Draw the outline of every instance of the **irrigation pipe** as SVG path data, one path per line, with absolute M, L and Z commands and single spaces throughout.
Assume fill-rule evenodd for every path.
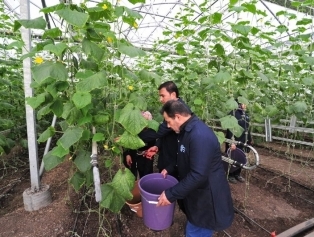
M 253 223 L 265 231 L 269 234 L 271 234 L 271 232 L 266 229 L 252 219 L 235 207 L 234 208 L 235 212 L 238 213 L 244 217 L 248 219 Z
M 223 229 L 223 232 L 229 237 L 233 237 L 225 231 Z
M 100 202 L 102 198 L 101 190 L 100 185 L 100 178 L 98 166 L 97 151 L 97 143 L 98 142 L 94 141 L 92 143 L 92 148 L 91 163 L 93 167 L 93 175 L 95 190 L 95 196 L 96 202 Z M 96 132 L 96 130 L 94 126 L 92 129 L 93 134 L 97 133 Z
M 53 137 L 49 137 L 46 144 L 43 156 L 44 157 L 48 152 L 49 151 L 52 138 Z M 41 177 L 44 171 L 44 163 L 43 158 L 42 160 L 39 172 L 39 176 Z M 54 114 L 53 119 L 51 125 L 51 127 L 54 127 L 56 123 L 57 116 L 55 115 Z

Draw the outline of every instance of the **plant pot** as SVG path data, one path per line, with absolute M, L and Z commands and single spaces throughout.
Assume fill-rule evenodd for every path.
M 136 180 L 133 188 L 131 192 L 132 192 L 133 198 L 130 200 L 126 201 L 126 204 L 130 207 L 131 211 L 135 212 L 138 215 L 136 216 L 142 217 L 142 207 L 140 191 L 138 184 L 138 180 L 137 182 Z

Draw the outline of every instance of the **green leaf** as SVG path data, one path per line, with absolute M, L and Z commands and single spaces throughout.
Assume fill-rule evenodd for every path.
M 45 170 L 49 171 L 50 170 L 54 168 L 59 164 L 63 162 L 63 158 L 57 157 L 59 156 L 52 155 L 53 150 L 49 151 L 46 155 L 44 155 L 43 159 Z
M 115 175 L 111 183 L 112 186 L 116 189 L 119 194 L 120 195 L 127 200 L 129 200 L 133 197 L 130 194 L 131 189 L 134 185 L 135 179 L 134 175 L 130 172 L 129 173 L 129 169 L 123 169 L 125 170 L 119 169 L 117 173 Z
M 219 71 L 221 72 L 218 72 L 215 76 L 215 78 L 214 76 L 216 82 L 226 82 L 230 80 L 231 80 L 231 75 L 227 72 Z
M 227 110 L 230 111 L 235 109 L 238 108 L 238 103 L 232 98 L 231 98 L 227 100 L 225 105 Z
M 140 3 L 145 3 L 145 0 L 128 0 L 129 2 L 133 4 Z
M 215 13 L 211 15 L 211 20 L 212 24 L 217 24 L 221 23 L 222 15 L 221 13 L 217 12 L 215 12 Z
M 102 200 L 100 203 L 101 206 L 108 209 L 113 212 L 116 213 L 118 213 L 125 204 L 126 199 L 118 194 L 117 190 L 112 187 L 113 186 L 108 183 L 106 184 L 101 185 Z
M 147 81 L 154 80 L 156 85 L 159 85 L 161 80 L 161 77 L 157 74 L 153 72 L 150 72 L 144 69 L 142 69 L 139 73 L 140 79 L 145 80 L 143 81 Z
M 136 135 L 144 129 L 148 124 L 147 120 L 141 115 L 141 111 L 135 107 L 134 108 L 133 104 L 130 103 L 126 105 L 121 111 L 120 117 L 118 118 L 118 122 L 129 132 L 134 135 Z
M 215 54 L 219 56 L 224 56 L 225 55 L 225 51 L 223 46 L 220 44 L 216 44 L 213 49 L 215 50 Z
M 142 50 L 133 46 L 129 46 L 124 44 L 119 44 L 118 46 L 118 50 L 119 52 L 128 56 L 132 58 L 135 57 L 141 57 L 146 55 L 145 51 Z
M 298 101 L 294 103 L 293 106 L 293 111 L 296 113 L 303 113 L 307 112 L 308 106 L 307 108 L 307 104 L 303 101 Z
M 63 110 L 63 103 L 60 99 L 56 99 L 52 104 L 50 107 L 50 108 L 54 114 L 58 117 L 62 116 Z
M 84 184 L 85 182 L 85 178 L 83 174 L 79 172 L 77 172 L 71 177 L 70 181 L 70 185 L 71 183 L 73 187 L 76 191 L 79 191 Z
M 269 115 L 267 116 L 272 117 L 278 115 L 279 112 L 277 107 L 273 105 L 267 105 L 265 108 L 266 115 Z
M 44 30 L 46 27 L 46 21 L 42 18 L 44 17 L 40 17 L 30 20 L 18 20 L 19 23 L 24 27 L 28 29 L 39 29 Z
M 250 32 L 252 27 L 251 26 L 241 25 L 243 24 L 239 24 L 237 25 L 233 25 L 232 28 L 233 31 L 241 34 L 244 36 L 248 36 L 248 35 Z
M 73 124 L 77 122 L 77 121 L 81 116 L 81 114 L 79 110 L 69 101 L 65 103 L 64 106 L 63 112 L 61 116 L 62 118 L 66 119 L 68 124 Z
M 0 110 L 8 110 L 16 108 L 16 107 L 11 104 L 10 104 L 6 102 L 0 102 Z
M 245 7 L 247 11 L 252 13 L 255 14 L 256 12 L 256 5 L 254 4 L 248 3 L 244 3 L 240 5 L 244 7 Z
M 310 65 L 314 65 L 314 57 L 303 56 L 302 58 L 306 63 Z
M 75 127 L 71 128 L 71 127 L 67 129 L 63 135 L 59 140 L 60 143 L 64 149 L 68 149 L 75 143 L 80 140 L 81 136 L 82 138 L 83 129 L 78 127 Z
M 157 121 L 153 120 L 149 120 L 148 123 L 148 128 L 150 128 L 156 131 L 158 131 L 159 125 L 160 125 Z
M 239 103 L 241 103 L 247 105 L 249 104 L 249 101 L 243 96 L 239 96 L 238 99 Z
M 288 28 L 284 25 L 280 25 L 277 27 L 277 31 L 281 33 L 281 34 L 288 31 Z
M 84 150 L 79 150 L 75 159 L 74 160 L 75 165 L 76 165 L 79 170 L 84 173 L 89 170 L 92 166 L 90 162 L 91 162 L 90 153 Z
M 55 54 L 55 55 L 60 57 L 64 51 L 67 47 L 68 46 L 64 43 L 59 43 L 55 45 L 53 44 L 49 44 L 45 46 L 44 45 L 44 50 L 50 51 L 50 52 Z
M 38 141 L 39 143 L 47 141 L 47 140 L 55 134 L 55 128 L 51 126 L 49 127 L 42 133 L 38 139 Z
M 126 200 L 128 200 L 132 199 L 132 194 L 130 191 L 134 185 L 135 178 L 133 174 L 127 169 L 123 171 L 120 169 L 116 174 L 114 177 L 112 182 L 110 183 L 105 184 L 101 186 L 102 197 L 101 206 L 107 208 L 113 212 L 117 213 L 118 212 L 119 212 L 124 205 Z
M 198 98 L 197 98 L 192 102 L 196 105 L 202 105 L 203 103 L 202 99 Z
M 124 11 L 124 7 L 122 6 L 116 6 L 115 9 L 115 14 L 117 17 L 121 17 L 123 15 Z
M 230 4 L 230 5 L 234 5 L 239 1 L 237 0 L 229 0 Z
M 303 18 L 302 20 L 298 21 L 297 21 L 296 25 L 305 25 L 312 24 L 313 20 L 310 18 Z
M 260 72 L 257 72 L 257 74 L 261 79 L 261 80 L 265 82 L 269 82 L 269 80 L 267 76 Z
M 96 44 L 93 42 L 86 39 L 84 39 L 82 43 L 82 48 L 86 55 L 89 55 L 97 61 L 100 62 L 102 59 L 104 55 L 105 51 Z
M 93 136 L 92 140 L 93 142 L 104 141 L 105 139 L 105 137 L 103 133 L 95 133 Z
M 229 129 L 236 137 L 240 137 L 244 130 L 238 123 L 237 119 L 234 116 L 228 115 L 220 119 L 222 129 Z
M 52 149 L 51 155 L 59 157 L 64 157 L 69 154 L 69 149 L 65 149 L 60 145 L 59 144 L 61 143 L 57 142 L 58 145 Z
M 127 16 L 134 18 L 139 19 L 143 18 L 139 13 L 130 9 L 126 7 L 124 7 L 125 12 L 129 15 Z
M 140 110 L 142 111 L 147 110 L 147 98 L 145 98 L 141 96 L 137 95 L 139 94 L 132 93 L 129 99 L 130 104 L 131 103 Z
M 314 85 L 314 77 L 307 77 L 302 79 L 303 84 L 309 86 Z
M 49 38 L 54 38 L 52 39 L 62 36 L 62 31 L 58 28 L 52 28 L 54 29 L 49 29 L 45 30 L 45 31 L 42 37 L 44 38 L 42 39 Z
M 75 93 L 74 94 L 72 98 L 72 100 L 75 105 L 78 109 L 84 108 L 86 106 L 91 103 L 92 96 L 91 95 L 89 92 L 81 92 L 79 91 Z
M 225 134 L 224 133 L 219 131 L 219 132 L 214 131 L 214 132 L 217 137 L 220 144 L 222 144 L 225 140 Z
M 102 88 L 107 85 L 107 80 L 105 71 L 101 71 L 83 80 L 76 85 L 77 87 L 77 91 L 85 92 L 89 92 L 95 89 Z
M 135 150 L 144 146 L 145 146 L 145 143 L 136 135 L 134 135 L 130 133 L 127 131 L 125 131 L 120 137 L 118 141 L 117 139 L 117 144 L 118 144 L 126 148 L 133 149 Z
M 66 8 L 56 11 L 56 15 L 57 14 L 66 21 L 70 24 L 82 28 L 86 23 L 89 17 L 89 15 L 85 13 L 79 12 L 75 10 L 70 10 L 70 8 Z
M 43 93 L 35 97 L 30 97 L 26 98 L 26 100 L 27 104 L 31 106 L 34 110 L 35 109 L 43 103 L 45 102 L 45 94 Z
M 52 78 L 59 81 L 65 81 L 68 77 L 68 73 L 66 69 L 65 65 L 59 62 L 54 62 L 48 61 L 44 63 L 33 67 L 32 68 L 32 72 L 33 78 L 36 82 L 40 84 L 49 78 Z

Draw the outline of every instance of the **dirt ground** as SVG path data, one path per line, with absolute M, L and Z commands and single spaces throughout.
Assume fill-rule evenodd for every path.
M 41 183 L 49 185 L 53 200 L 50 205 L 37 211 L 29 212 L 24 210 L 22 194 L 30 185 L 27 151 L 17 147 L 9 154 L 0 158 L 3 162 L 0 166 L 0 237 L 10 236 L 15 237 L 41 237 L 45 236 L 58 237 L 74 236 L 81 237 L 109 236 L 118 237 L 135 237 L 139 236 L 160 237 L 184 237 L 185 215 L 176 207 L 172 226 L 162 231 L 152 231 L 144 225 L 143 219 L 138 217 L 126 204 L 119 214 L 115 215 L 107 211 L 98 208 L 92 196 L 74 192 L 68 183 L 71 166 L 70 162 L 66 162 L 51 171 L 44 173 Z M 251 171 L 243 170 L 242 175 L 247 179 L 245 183 L 230 184 L 234 201 L 235 213 L 235 218 L 231 227 L 224 231 L 214 233 L 215 237 L 256 237 L 271 236 L 272 231 L 278 234 L 298 224 L 314 217 L 314 164 L 313 160 L 314 155 L 313 148 L 291 148 L 279 143 L 272 143 L 257 147 L 260 160 L 260 167 Z M 248 160 L 253 159 L 251 152 Z

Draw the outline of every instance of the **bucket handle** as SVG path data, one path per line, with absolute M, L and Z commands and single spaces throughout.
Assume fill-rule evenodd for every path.
M 158 201 L 150 201 L 146 199 L 142 194 L 141 196 L 144 200 L 150 204 L 156 204 L 154 205 L 158 204 Z
M 158 204 L 158 201 L 148 201 L 149 204 Z

